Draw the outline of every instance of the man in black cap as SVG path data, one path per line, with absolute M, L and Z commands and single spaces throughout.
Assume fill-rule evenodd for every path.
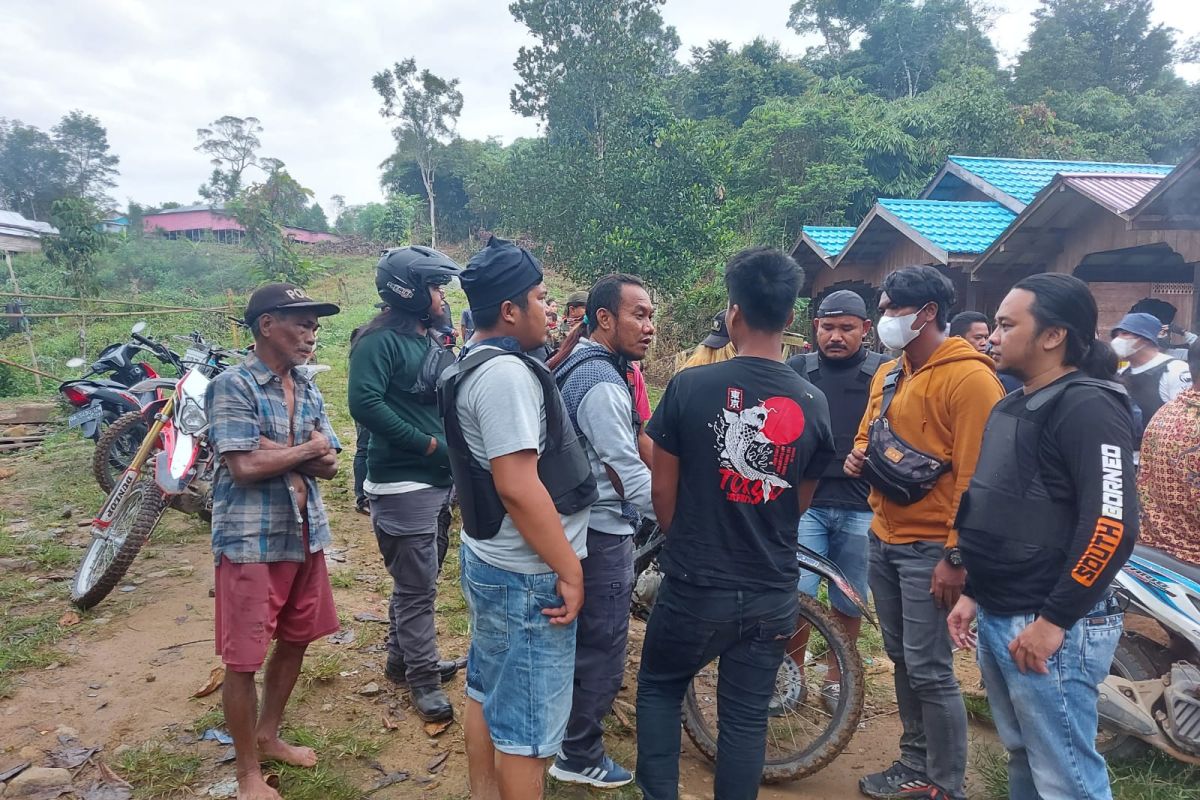
M 461 579 L 470 614 L 472 638 L 468 658 L 465 726 L 471 797 L 523 800 L 541 796 L 547 759 L 556 755 L 563 744 L 571 702 L 576 650 L 576 618 L 585 598 L 582 567 L 590 508 L 597 498 L 597 484 L 555 382 L 544 363 L 526 354 L 546 342 L 545 287 L 540 263 L 525 250 L 495 236 L 471 261 L 460 277 L 477 330 L 459 361 L 444 372 L 438 388 L 451 466 L 463 516 Z
M 339 626 L 323 551 L 331 542 L 330 527 L 316 481 L 336 476 L 339 442 L 330 425 L 321 395 L 314 383 L 295 368 L 306 363 L 314 352 L 319 317 L 339 313 L 336 305 L 313 300 L 297 285 L 277 283 L 261 287 L 250 297 L 245 318 L 255 337 L 255 348 L 243 363 L 226 370 L 209 384 L 206 401 L 210 421 L 209 440 L 221 460 L 213 480 L 212 544 L 215 561 L 215 643 L 226 669 L 223 696 L 224 715 L 235 746 L 239 797 L 257 800 L 280 800 L 280 795 L 264 782 L 260 761 L 278 761 L 304 767 L 315 766 L 318 756 L 309 748 L 286 744 L 279 736 L 283 712 L 300 671 L 307 644 L 335 632 Z M 258 709 L 254 674 L 262 667 L 272 639 L 276 642 L 265 676 L 262 709 Z
M 822 475 L 810 506 L 799 522 L 798 543 L 831 560 L 841 569 L 854 590 L 865 603 L 868 589 L 869 533 L 872 516 L 868 502 L 869 487 L 864 480 L 847 477 L 841 467 L 852 448 L 867 402 L 872 378 L 886 359 L 881 354 L 869 351 L 862 343 L 871 326 L 864 300 L 854 291 L 840 290 L 829 294 L 819 305 L 813 324 L 818 351 L 793 357 L 786 363 L 827 395 L 836 454 Z M 829 597 L 834 615 L 853 640 L 857 639 L 862 618 L 858 606 L 836 586 L 829 586 Z M 840 673 L 837 659 L 827 652 L 828 669 L 820 695 L 831 713 L 837 708 L 840 689 Z M 793 635 L 788 651 L 800 662 L 811 631 L 806 626 Z M 798 590 L 815 597 L 820 583 L 818 574 L 802 569 Z

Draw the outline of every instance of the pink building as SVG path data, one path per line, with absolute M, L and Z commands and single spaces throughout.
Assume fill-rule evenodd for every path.
M 143 231 L 149 235 L 157 235 L 170 239 L 185 238 L 196 241 L 208 236 L 219 242 L 241 243 L 244 230 L 229 212 L 225 211 L 221 204 L 180 207 L 146 215 L 143 219 Z M 285 236 L 295 241 L 307 244 L 324 241 L 338 241 L 338 237 L 331 234 L 293 227 L 284 226 Z

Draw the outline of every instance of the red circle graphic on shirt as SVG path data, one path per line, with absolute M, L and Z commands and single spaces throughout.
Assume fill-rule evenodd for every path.
M 767 399 L 762 405 L 767 409 L 768 414 L 762 430 L 763 435 L 775 445 L 784 445 L 792 443 L 802 435 L 805 425 L 805 419 L 801 407 L 793 400 L 787 397 L 777 396 Z

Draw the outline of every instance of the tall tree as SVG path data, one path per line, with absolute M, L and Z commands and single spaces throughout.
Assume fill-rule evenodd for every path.
M 1034 26 L 1027 49 L 1020 55 L 1015 72 L 1014 93 L 1025 102 L 1036 100 L 1051 92 L 1078 92 L 1095 87 L 1104 87 L 1127 97 L 1156 88 L 1163 88 L 1175 81 L 1172 71 L 1174 36 L 1172 28 L 1151 23 L 1152 0 L 1041 0 L 1041 5 L 1034 13 Z
M 508 7 L 516 20 L 525 24 L 538 44 L 520 48 L 515 65 L 520 81 L 509 95 L 513 111 L 545 121 L 550 135 L 562 139 L 586 139 L 598 157 L 603 160 L 613 125 L 621 128 L 648 92 L 654 92 L 654 82 L 666 77 L 675 67 L 674 54 L 680 43 L 674 28 L 664 25 L 659 9 L 666 0 L 517 0 Z
M 199 190 L 200 195 L 211 202 L 232 200 L 241 191 L 243 174 L 247 168 L 258 163 L 257 150 L 262 146 L 258 136 L 263 130 L 259 119 L 252 117 L 241 118 L 227 115 L 216 120 L 207 128 L 197 129 L 197 137 L 201 140 L 194 150 L 210 155 L 210 161 L 214 168 L 207 183 L 203 184 Z
M 301 257 L 296 248 L 284 233 L 283 226 L 303 213 L 313 193 L 294 180 L 283 168 L 268 176 L 264 183 L 250 186 L 229 202 L 229 208 L 245 232 L 246 239 L 257 254 L 260 277 L 287 281 L 303 285 L 310 276 L 311 268 Z
M 800 35 L 817 32 L 821 33 L 828 54 L 837 60 L 849 51 L 853 35 L 864 30 L 878 12 L 882 0 L 798 0 L 791 7 L 787 26 Z
M 66 157 L 56 147 L 51 137 L 36 127 L 25 125 L 18 120 L 6 120 L 0 117 L 0 205 L 35 220 L 45 221 L 50 217 L 52 203 L 68 194 L 66 183 Z
M 727 41 L 713 40 L 704 47 L 691 48 L 691 64 L 675 78 L 675 92 L 685 113 L 695 119 L 721 117 L 740 127 L 753 109 L 773 97 L 799 96 L 813 80 L 811 72 L 799 63 L 785 58 L 778 43 L 758 38 L 734 52 Z
M 88 115 L 78 110 L 72 110 L 52 129 L 55 145 L 64 157 L 65 179 L 67 186 L 73 194 L 91 199 L 99 205 L 112 204 L 107 192 L 117 184 L 113 179 L 118 172 L 119 157 L 111 153 L 106 130 L 95 116 Z
M 80 197 L 69 197 L 54 201 L 51 207 L 50 221 L 58 230 L 58 236 L 47 237 L 42 241 L 47 262 L 61 271 L 65 285 L 81 300 L 97 296 L 100 287 L 97 272 L 97 257 L 110 246 L 110 239 L 98 229 L 101 216 L 95 203 L 91 199 Z M 87 352 L 86 317 L 79 317 L 80 353 L 85 356 Z
M 397 143 L 397 155 L 415 161 L 419 170 L 428 205 L 432 246 L 437 247 L 437 222 L 435 181 L 444 143 L 451 139 L 463 106 L 463 95 L 458 89 L 459 79 L 446 80 L 426 69 L 418 71 L 415 60 L 410 58 L 378 73 L 372 78 L 372 84 L 382 99 L 381 116 L 399 121 L 393 133 Z

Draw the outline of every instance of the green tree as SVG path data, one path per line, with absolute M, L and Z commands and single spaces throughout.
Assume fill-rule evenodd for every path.
M 270 175 L 262 184 L 253 184 L 228 203 L 228 207 L 244 230 L 246 240 L 257 256 L 261 277 L 287 281 L 303 285 L 311 277 L 312 265 L 303 259 L 293 243 L 283 232 L 284 225 L 304 211 L 312 191 L 298 184 L 283 168 Z
M 50 221 L 58 230 L 58 236 L 43 237 L 43 251 L 48 262 L 61 273 L 64 285 L 82 301 L 98 294 L 100 287 L 97 272 L 97 258 L 110 244 L 109 238 L 98 229 L 101 216 L 95 203 L 88 198 L 70 197 L 54 201 L 51 207 Z M 87 355 L 86 317 L 79 317 L 80 354 Z
M 622 127 L 644 98 L 675 68 L 674 53 L 680 41 L 673 27 L 665 26 L 658 9 L 666 0 L 517 0 L 508 7 L 516 20 L 526 25 L 537 44 L 520 48 L 515 66 L 520 81 L 509 95 L 513 111 L 543 120 L 552 139 L 587 141 L 598 159 L 604 159 L 614 129 Z
M 458 79 L 446 80 L 425 69 L 418 72 L 415 60 L 410 58 L 378 73 L 372 78 L 372 84 L 382 99 L 381 116 L 399 121 L 393 133 L 397 143 L 396 157 L 416 162 L 428 205 L 432 246 L 437 247 L 436 177 L 443 153 L 445 141 L 451 138 L 463 107 L 463 95 L 458 89 Z
M 841 58 L 849 51 L 852 36 L 866 29 L 879 10 L 882 0 L 798 0 L 791 7 L 787 26 L 800 35 L 818 32 L 822 35 L 827 52 L 834 58 Z
M 727 41 L 711 40 L 706 47 L 691 49 L 692 62 L 676 77 L 674 91 L 685 114 L 694 119 L 723 118 L 735 125 L 741 125 L 755 108 L 770 98 L 801 95 L 814 78 L 811 72 L 798 63 L 789 60 L 783 54 L 778 43 L 759 38 L 734 52 Z
M 442 149 L 439 168 L 434 180 L 434 189 L 437 199 L 439 236 L 444 236 L 456 241 L 463 241 L 479 228 L 488 228 L 497 221 L 486 214 L 480 206 L 471 204 L 470 186 L 478 181 L 478 171 L 494 168 L 504 149 L 498 140 L 479 141 L 456 138 Z M 380 183 L 389 194 L 424 195 L 423 181 L 418 165 L 410 159 L 394 154 L 381 165 L 383 172 Z M 422 212 L 417 220 L 423 224 L 430 223 L 426 213 Z
M 376 235 L 372 238 L 386 246 L 391 247 L 407 245 L 411 240 L 412 229 L 420 202 L 420 198 L 409 195 L 394 194 L 390 197 L 384 207 L 384 213 L 377 226 Z
M 1034 27 L 1026 50 L 1020 55 L 1014 77 L 1014 93 L 1021 101 L 1028 102 L 1042 98 L 1049 92 L 1081 92 L 1094 87 L 1103 87 L 1126 97 L 1157 88 L 1164 88 L 1176 82 L 1172 70 L 1174 38 L 1172 28 L 1151 23 L 1152 0 L 1043 0 L 1034 14 Z
M 314 201 L 310 206 L 308 206 L 295 222 L 295 226 L 319 232 L 329 232 L 329 224 L 325 213 L 320 204 Z
M 35 127 L 25 125 L 19 121 L 0 118 L 0 206 L 16 211 L 31 219 L 45 221 L 50 217 L 52 203 L 68 194 L 66 158 L 46 133 Z
M 116 185 L 114 178 L 118 173 L 119 157 L 111 153 L 107 137 L 107 132 L 96 117 L 74 110 L 65 115 L 52 129 L 55 146 L 64 157 L 65 182 L 73 195 L 91 199 L 99 205 L 112 203 L 107 192 Z
M 199 194 L 210 202 L 227 201 L 237 196 L 242 187 L 244 173 L 247 168 L 258 164 L 257 150 L 262 146 L 258 135 L 264 131 L 259 119 L 252 117 L 239 118 L 228 114 L 212 122 L 210 127 L 197 129 L 197 137 L 201 140 L 194 150 L 208 155 L 214 168 L 207 182 L 200 187 Z

